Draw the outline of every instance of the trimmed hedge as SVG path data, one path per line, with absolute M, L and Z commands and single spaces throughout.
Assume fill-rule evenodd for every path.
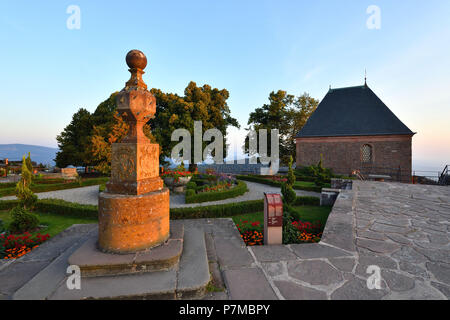
M 298 196 L 293 204 L 293 206 L 301 206 L 305 205 L 316 206 L 320 206 L 320 199 L 319 197 L 307 196 Z
M 263 211 L 264 207 L 263 200 L 253 200 L 249 201 L 208 206 L 203 206 L 184 208 L 172 208 L 170 211 L 170 220 L 185 219 L 212 218 L 217 218 L 228 217 L 247 213 L 251 213 Z
M 30 188 L 35 193 L 52 191 L 68 189 L 83 187 L 106 183 L 109 179 L 109 177 L 102 177 L 100 178 L 93 178 L 85 180 L 82 180 L 81 184 L 77 181 L 65 183 L 47 184 L 32 184 Z M 15 186 L 8 188 L 0 189 L 0 197 L 6 196 L 15 195 Z
M 0 183 L 0 192 L 3 189 L 14 188 L 15 188 L 15 187 L 17 183 L 15 182 L 8 182 L 6 183 Z
M 252 175 L 238 175 L 237 178 L 243 180 L 259 183 L 277 187 L 281 187 L 282 183 L 277 181 L 275 181 L 268 179 Z M 316 192 L 320 193 L 322 189 L 322 187 L 314 186 L 305 186 L 295 185 L 294 183 L 293 189 L 300 190 Z
M 170 219 L 174 220 L 181 219 L 216 218 L 229 217 L 242 214 L 260 212 L 264 210 L 264 201 L 262 199 L 233 203 L 216 205 L 180 208 L 170 208 Z M 84 217 L 98 218 L 98 207 L 94 205 L 84 205 L 57 199 L 42 199 L 37 202 L 35 209 L 36 211 L 45 213 L 46 212 L 67 216 Z M 320 199 L 317 197 L 304 196 L 306 197 L 297 197 L 294 206 L 309 205 L 317 206 L 320 205 Z M 9 210 L 18 205 L 18 200 L 8 200 L 4 201 L 0 201 L 0 210 Z
M 242 195 L 248 191 L 246 183 L 242 181 L 238 180 L 237 184 L 234 188 L 226 190 L 221 191 L 209 192 L 203 192 L 194 194 L 186 192 L 185 203 L 197 203 L 215 201 L 227 199 L 236 197 Z M 187 190 L 192 190 L 191 188 Z
M 295 173 L 296 179 L 298 179 L 300 181 L 313 182 L 315 181 L 315 177 L 310 176 L 302 175 Z M 331 178 L 330 181 L 327 182 L 331 182 Z
M 236 178 L 242 180 L 250 181 L 251 182 L 255 182 L 259 183 L 273 186 L 277 187 L 281 187 L 281 182 L 279 182 L 263 178 L 253 175 L 237 175 Z
M 34 210 L 38 212 L 59 214 L 65 216 L 87 217 L 98 218 L 98 207 L 94 205 L 85 205 L 66 201 L 57 199 L 40 199 L 36 204 Z M 7 200 L 5 201 L 0 201 L 0 210 L 9 210 L 18 205 L 19 201 L 17 200 Z

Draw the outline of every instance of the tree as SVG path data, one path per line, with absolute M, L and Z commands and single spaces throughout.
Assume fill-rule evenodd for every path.
M 61 134 L 57 136 L 59 151 L 56 155 L 55 161 L 57 166 L 62 168 L 69 165 L 80 166 L 89 166 L 92 162 L 92 158 L 90 152 L 90 137 L 93 127 L 93 120 L 89 111 L 83 108 L 81 108 L 73 115 L 71 123 L 67 126 L 65 128 Z
M 229 108 L 226 101 L 230 95 L 226 89 L 212 89 L 208 84 L 198 88 L 195 82 L 190 82 L 186 88 L 183 96 L 170 93 L 165 93 L 158 89 L 151 89 L 152 94 L 156 97 L 156 116 L 148 121 L 144 128 L 144 133 L 152 142 L 160 144 L 160 162 L 164 162 L 165 157 L 170 157 L 172 149 L 179 141 L 171 141 L 172 132 L 177 128 L 186 128 L 192 135 L 191 166 L 193 161 L 193 137 L 194 121 L 202 121 L 202 133 L 211 128 L 218 128 L 225 137 L 227 126 L 239 127 L 237 120 L 231 117 Z M 111 144 L 119 141 L 127 134 L 128 126 L 116 112 L 115 92 L 98 106 L 94 113 L 90 114 L 87 110 L 81 109 L 74 115 L 72 121 L 57 138 L 60 150 L 55 160 L 58 166 L 64 167 L 70 164 L 77 165 L 92 165 L 100 171 L 107 174 L 110 170 L 111 152 Z M 202 149 L 208 144 L 203 142 Z
M 22 166 L 21 173 L 21 178 L 16 185 L 16 195 L 19 200 L 19 206 L 28 209 L 32 209 L 37 201 L 37 196 L 32 192 L 30 188 L 32 179 L 32 174 L 29 170 L 26 161 L 25 156 L 23 156 Z
M 226 102 L 229 97 L 229 92 L 225 89 L 220 90 L 216 88 L 212 89 L 208 84 L 201 87 L 197 87 L 196 83 L 191 81 L 186 88 L 184 92 L 184 97 L 169 93 L 164 93 L 158 89 L 152 89 L 151 92 L 155 95 L 157 103 L 156 117 L 148 122 L 156 140 L 160 145 L 162 150 L 161 155 L 161 162 L 166 157 L 170 157 L 171 150 L 179 141 L 171 141 L 172 132 L 176 129 L 181 128 L 187 129 L 191 135 L 191 151 L 190 170 L 194 172 L 196 165 L 194 161 L 194 121 L 202 121 L 202 135 L 207 129 L 217 128 L 225 137 L 228 126 L 240 127 L 236 119 L 231 117 L 230 110 Z M 209 142 L 202 142 L 202 151 Z M 226 153 L 227 144 L 225 140 L 223 153 Z
M 33 167 L 31 159 L 30 152 L 28 152 L 28 155 L 26 159 L 26 165 L 29 171 L 29 172 L 33 173 Z
M 30 212 L 28 211 L 33 209 L 37 201 L 37 197 L 30 188 L 32 179 L 32 173 L 29 171 L 25 157 L 23 155 L 21 174 L 21 178 L 16 186 L 16 195 L 19 200 L 19 205 L 10 210 L 11 221 L 8 228 L 11 233 L 21 233 L 26 231 L 35 229 L 39 225 L 39 221 L 38 217 Z
M 287 120 L 289 124 L 287 134 L 287 139 L 289 142 L 287 145 L 287 154 L 292 154 L 295 159 L 296 151 L 295 137 L 306 123 L 309 118 L 316 109 L 319 103 L 319 100 L 313 98 L 307 93 L 303 93 L 302 95 L 296 98 L 294 102 L 292 107 L 288 109 Z
M 120 140 L 127 135 L 129 128 L 128 124 L 123 119 L 116 111 L 113 111 L 113 119 L 112 123 L 108 123 L 101 125 L 94 126 L 93 133 L 91 137 L 91 151 L 95 164 L 95 169 L 104 174 L 109 174 L 111 166 L 111 144 Z M 111 124 L 113 128 L 110 128 Z
M 314 111 L 318 105 L 319 101 L 311 97 L 306 93 L 298 97 L 293 96 L 282 90 L 275 92 L 271 92 L 269 96 L 269 103 L 255 109 L 255 111 L 250 113 L 249 117 L 247 130 L 253 129 L 257 131 L 261 129 L 267 129 L 268 135 L 272 129 L 278 129 L 280 137 L 280 159 L 282 163 L 287 163 L 290 155 L 295 157 L 295 144 L 294 140 L 296 135 L 304 125 L 309 117 Z M 244 146 L 244 152 L 249 154 L 249 140 L 247 136 Z M 268 154 L 270 151 L 270 138 L 267 139 L 268 147 Z
M 289 161 L 289 169 L 287 177 L 287 181 L 282 184 L 281 188 L 281 192 L 283 196 L 283 199 L 287 205 L 291 205 L 295 202 L 296 198 L 296 194 L 294 190 L 293 191 L 293 186 L 296 180 L 293 168 L 292 167 L 293 160 L 292 156 L 290 156 Z
M 292 186 L 294 185 L 296 181 L 296 177 L 294 171 L 292 167 L 293 163 L 293 158 L 294 157 L 290 156 L 288 166 L 289 170 L 288 168 L 287 180 L 288 184 L 292 185 Z

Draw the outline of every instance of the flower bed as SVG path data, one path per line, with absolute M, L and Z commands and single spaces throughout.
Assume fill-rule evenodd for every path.
M 189 171 L 181 170 L 170 170 L 162 168 L 162 171 L 160 175 L 162 179 L 173 178 L 173 180 L 175 183 L 181 180 L 179 179 L 182 178 L 192 177 L 193 175 L 194 174 Z
M 217 175 L 211 174 L 199 174 L 194 176 L 192 180 L 187 185 L 185 201 L 187 203 L 195 203 L 215 201 L 233 198 L 241 195 L 248 191 L 246 183 L 238 180 L 224 174 Z
M 252 221 L 247 220 L 239 219 L 239 223 L 236 223 L 236 227 L 237 227 L 241 235 L 241 237 L 247 246 L 251 246 L 262 245 L 264 244 L 263 229 L 263 223 L 258 220 Z
M 263 226 L 263 222 L 257 221 L 252 221 L 242 220 L 236 225 L 241 235 L 241 237 L 247 246 L 264 245 Z M 318 224 L 313 224 L 309 222 L 295 221 L 291 223 L 297 230 L 297 241 L 293 243 L 315 243 L 320 241 L 322 234 L 322 225 Z
M 50 238 L 49 234 L 41 235 L 43 234 L 38 233 L 35 235 L 30 234 L 28 231 L 23 234 L 19 235 L 10 234 L 8 235 L 4 233 L 0 235 L 0 259 L 17 259 L 31 251 Z
M 321 207 L 317 205 L 300 205 L 293 207 L 285 208 L 285 213 L 283 217 L 283 244 L 306 243 L 315 243 L 320 241 L 325 223 L 332 208 L 326 207 Z M 234 217 L 233 220 L 243 240 L 247 246 L 264 245 L 264 239 L 263 234 L 264 214 L 260 210 L 259 212 L 249 213 Z
M 293 221 L 292 224 L 298 231 L 298 233 L 299 233 L 297 238 L 300 243 L 315 243 L 320 241 L 322 234 L 323 227 L 320 223 L 316 222 L 315 223 L 298 221 Z

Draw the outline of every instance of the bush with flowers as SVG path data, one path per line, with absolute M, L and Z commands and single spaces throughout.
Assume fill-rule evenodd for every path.
M 241 237 L 247 246 L 251 246 L 262 245 L 264 244 L 263 233 L 263 223 L 257 220 L 253 221 L 246 220 L 240 219 L 238 224 L 237 222 L 236 225 L 241 235 Z
M 283 214 L 283 244 L 308 243 L 315 243 L 320 241 L 322 235 L 323 227 L 320 222 L 316 222 L 302 221 L 293 217 L 288 210 L 285 210 Z M 247 220 L 242 218 L 235 221 L 238 229 L 244 242 L 245 242 L 247 246 L 262 245 L 264 244 L 264 225 L 263 227 L 264 222 L 257 219 L 251 219 Z
M 4 233 L 0 235 L 0 259 L 15 259 L 20 257 L 31 251 L 50 238 L 49 234 L 44 235 L 39 233 L 35 235 L 30 234 L 29 232 L 25 232 L 24 234 L 18 235 Z
M 166 182 L 168 178 L 173 178 L 174 183 L 178 183 L 180 180 L 180 178 L 188 177 L 192 177 L 193 173 L 185 169 L 184 166 L 181 165 L 179 166 L 173 170 L 167 169 L 163 167 L 162 166 L 160 175 Z

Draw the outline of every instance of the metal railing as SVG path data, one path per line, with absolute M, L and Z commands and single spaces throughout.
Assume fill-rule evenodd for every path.
M 450 185 L 450 175 L 449 173 L 450 169 L 450 165 L 446 165 L 444 169 L 440 175 L 438 181 L 439 184 L 442 185 Z

